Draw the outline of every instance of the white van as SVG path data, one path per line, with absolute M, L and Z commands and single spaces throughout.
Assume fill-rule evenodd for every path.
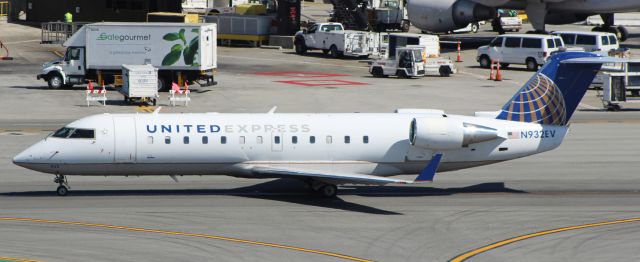
M 477 60 L 482 68 L 489 68 L 492 60 L 499 61 L 503 68 L 513 64 L 522 64 L 526 65 L 527 69 L 533 71 L 537 70 L 538 66 L 544 64 L 553 52 L 557 52 L 559 49 L 564 47 L 564 43 L 560 37 L 551 35 L 523 34 L 511 34 L 507 35 L 502 35 L 495 38 L 491 41 L 489 45 L 479 47 L 477 51 Z
M 615 34 L 611 33 L 603 32 L 591 32 L 569 31 L 556 31 L 551 34 L 559 36 L 562 38 L 565 45 L 568 46 L 582 47 L 588 52 L 593 52 L 605 55 L 607 55 L 609 51 L 614 50 L 619 48 L 619 42 Z

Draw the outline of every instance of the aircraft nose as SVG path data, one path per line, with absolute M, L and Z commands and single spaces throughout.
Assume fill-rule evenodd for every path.
M 23 165 L 27 164 L 33 160 L 33 156 L 28 152 L 30 150 L 26 150 L 13 157 L 13 163 L 20 166 L 25 166 Z

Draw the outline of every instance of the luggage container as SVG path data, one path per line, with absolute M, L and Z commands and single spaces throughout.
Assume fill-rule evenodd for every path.
M 125 102 L 129 102 L 135 99 L 139 99 L 144 101 L 148 99 L 153 102 L 151 103 L 156 106 L 156 101 L 159 96 L 157 88 L 158 69 L 148 64 L 146 65 L 122 65 L 122 73 L 123 85 L 120 91 L 124 96 Z

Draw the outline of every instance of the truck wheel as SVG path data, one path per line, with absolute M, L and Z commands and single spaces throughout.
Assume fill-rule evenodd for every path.
M 165 85 L 166 81 L 164 79 L 160 78 L 158 78 L 157 83 L 157 88 L 158 92 L 160 92 L 166 89 L 166 83 Z
M 380 67 L 374 67 L 371 72 L 371 74 L 375 77 L 383 77 L 384 73 L 383 75 L 383 69 Z
M 535 59 L 531 58 L 527 58 L 526 62 L 525 62 L 527 70 L 532 71 L 536 71 L 538 69 L 538 65 Z
M 401 31 L 404 32 L 408 32 L 410 29 L 410 22 L 407 20 L 403 20 L 401 23 Z
M 451 74 L 452 73 L 450 68 L 447 66 L 440 66 L 439 71 L 440 76 L 443 77 L 449 77 Z
M 479 63 L 480 63 L 480 67 L 485 68 L 489 68 L 491 66 L 491 62 L 490 58 L 486 55 L 482 55 L 480 58 Z
M 330 47 L 329 54 L 332 58 L 337 58 L 339 57 L 339 53 L 336 46 L 334 45 L 333 45 Z
M 300 55 L 304 55 L 306 53 L 307 49 L 305 44 L 303 43 L 299 43 L 295 45 L 295 49 L 296 53 Z
M 60 89 L 62 86 L 63 88 L 63 81 L 62 77 L 58 74 L 53 74 L 49 77 L 48 82 L 48 84 L 49 88 L 54 89 Z
M 398 78 L 401 78 L 406 79 L 404 78 L 409 78 L 409 77 L 406 72 L 405 70 L 397 70 L 396 74 Z

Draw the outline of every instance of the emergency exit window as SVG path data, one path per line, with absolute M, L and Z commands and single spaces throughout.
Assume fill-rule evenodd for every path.
M 280 144 L 281 143 L 280 138 L 280 136 L 274 136 L 274 143 L 276 144 Z

